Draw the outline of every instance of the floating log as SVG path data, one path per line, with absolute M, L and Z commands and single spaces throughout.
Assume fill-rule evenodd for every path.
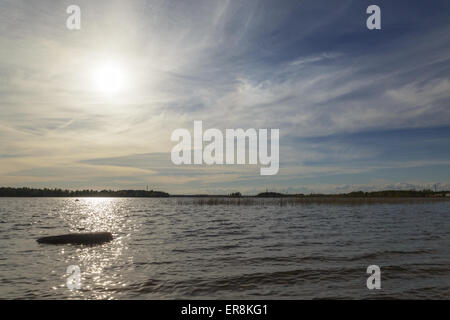
M 94 232 L 90 233 L 73 233 L 61 235 L 44 237 L 37 239 L 37 243 L 50 244 L 66 244 L 89 245 L 93 245 L 105 243 L 113 240 L 113 235 L 109 232 Z

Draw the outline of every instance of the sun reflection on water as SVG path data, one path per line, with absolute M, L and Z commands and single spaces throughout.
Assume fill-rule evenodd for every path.
M 66 246 L 60 249 L 59 254 L 67 266 L 76 264 L 81 270 L 81 290 L 69 290 L 65 285 L 69 274 L 61 274 L 62 285 L 54 290 L 63 290 L 72 298 L 114 299 L 116 289 L 126 286 L 121 272 L 123 267 L 122 254 L 128 249 L 127 244 L 132 228 L 127 211 L 124 207 L 122 199 L 106 198 L 84 198 L 77 201 L 70 199 L 60 214 L 61 218 L 66 222 L 70 232 L 96 232 L 103 231 L 112 232 L 114 239 L 110 242 L 102 245 L 92 246 Z M 132 265 L 132 256 L 128 258 L 128 262 Z
M 97 232 L 95 231 L 121 232 L 122 223 L 122 218 L 119 212 L 116 210 L 119 205 L 117 199 L 105 198 L 84 198 L 74 204 L 79 208 L 76 208 L 70 212 L 66 212 L 64 217 L 69 224 L 71 231 L 76 231 Z

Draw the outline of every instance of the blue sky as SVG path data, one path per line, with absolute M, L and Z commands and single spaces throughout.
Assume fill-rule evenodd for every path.
M 60 1 L 0 1 L 0 185 L 75 188 L 153 188 L 175 193 L 223 193 L 237 191 L 250 194 L 268 189 L 291 192 L 346 192 L 354 190 L 429 188 L 437 184 L 438 189 L 450 189 L 450 39 L 450 1 L 198 1 Z M 193 129 L 193 120 L 202 120 L 205 128 L 280 128 L 280 172 L 274 176 L 259 176 L 259 166 L 174 166 L 170 160 L 170 152 L 175 143 L 170 141 L 171 132 L 178 128 Z M 117 61 L 123 69 L 125 88 L 120 94 L 108 95 L 95 90 L 91 73 L 105 61 Z M 66 9 L 72 3 L 81 7 L 82 29 L 70 32 L 65 26 Z M 366 7 L 375 3 L 381 8 L 382 30 L 366 29 Z

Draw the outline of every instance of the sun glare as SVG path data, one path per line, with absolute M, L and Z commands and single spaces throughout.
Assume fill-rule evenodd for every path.
M 113 62 L 105 62 L 95 67 L 93 73 L 93 79 L 96 90 L 108 94 L 112 94 L 117 93 L 124 89 L 125 80 L 125 76 L 120 64 Z

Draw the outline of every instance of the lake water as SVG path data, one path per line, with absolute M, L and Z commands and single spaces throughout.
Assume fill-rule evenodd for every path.
M 450 299 L 450 202 L 415 204 L 325 205 L 314 204 L 281 207 L 274 205 L 248 206 L 221 205 L 215 206 L 201 206 L 190 203 L 179 204 L 176 198 L 164 199 L 82 198 L 78 201 L 72 198 L 0 198 L 0 298 L 58 299 L 173 299 L 178 298 L 245 299 L 379 298 Z M 91 247 L 64 245 L 43 245 L 36 242 L 37 237 L 80 231 L 111 231 L 116 239 L 107 244 Z M 368 290 L 366 285 L 368 265 L 378 265 L 381 269 L 381 290 Z M 69 290 L 66 285 L 68 265 L 79 265 L 81 272 L 81 290 Z

